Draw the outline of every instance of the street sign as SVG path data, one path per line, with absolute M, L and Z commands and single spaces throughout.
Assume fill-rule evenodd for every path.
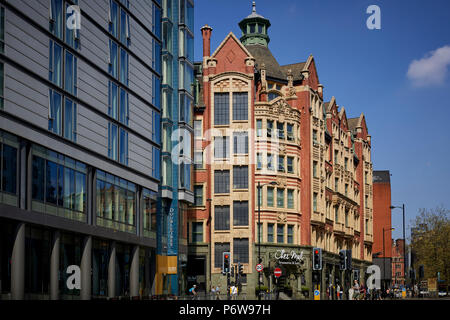
M 281 276 L 282 272 L 280 268 L 275 268 L 274 271 L 274 276 L 277 278 Z
M 314 300 L 320 300 L 320 291 L 318 290 L 314 290 Z
M 256 271 L 258 272 L 262 272 L 263 268 L 263 265 L 261 264 L 257 264 L 256 267 Z

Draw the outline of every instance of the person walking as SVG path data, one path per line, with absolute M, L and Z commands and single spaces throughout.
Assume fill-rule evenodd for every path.
M 352 296 L 353 300 L 354 300 L 358 299 L 360 292 L 360 287 L 357 280 L 355 278 L 354 283 L 354 284 L 352 288 L 353 290 L 353 298 Z

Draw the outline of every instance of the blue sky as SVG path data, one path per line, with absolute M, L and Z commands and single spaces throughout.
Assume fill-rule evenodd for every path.
M 305 61 L 310 53 L 314 56 L 318 70 L 320 82 L 324 85 L 324 97 L 327 102 L 334 95 L 339 105 L 345 107 L 348 117 L 358 117 L 362 111 L 365 115 L 369 131 L 372 136 L 372 159 L 375 170 L 391 170 L 392 204 L 400 207 L 405 202 L 406 209 L 407 237 L 410 223 L 420 208 L 433 208 L 441 204 L 450 210 L 450 76 L 448 71 L 450 66 L 450 0 L 369 0 L 256 0 L 256 11 L 271 21 L 269 49 L 281 65 Z M 230 31 L 241 37 L 238 22 L 251 13 L 251 0 L 195 0 L 195 61 L 201 61 L 202 50 L 201 27 L 206 24 L 212 27 L 211 51 L 213 52 Z M 381 10 L 381 30 L 369 30 L 366 26 L 366 21 L 370 15 L 365 12 L 370 5 L 378 5 Z M 393 238 L 402 238 L 402 217 L 400 209 L 395 209 L 392 214 Z

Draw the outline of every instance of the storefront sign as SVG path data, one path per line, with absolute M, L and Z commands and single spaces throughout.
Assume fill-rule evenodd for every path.
M 304 258 L 303 257 L 303 251 L 302 251 L 298 254 L 293 250 L 290 252 L 285 252 L 287 251 L 283 249 L 279 249 L 275 254 L 275 259 L 277 259 L 279 264 L 290 264 L 297 265 L 302 263 Z

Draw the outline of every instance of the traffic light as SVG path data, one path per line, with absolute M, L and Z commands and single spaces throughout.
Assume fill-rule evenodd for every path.
M 233 278 L 235 275 L 235 270 L 236 266 L 232 266 L 231 268 L 231 272 L 230 276 Z
M 243 266 L 239 261 L 238 266 L 238 271 L 239 275 L 243 275 L 244 273 L 244 268 Z
M 346 250 L 346 257 L 347 255 L 346 262 L 346 269 L 348 270 L 352 270 L 352 251 L 350 250 Z
M 222 272 L 225 274 L 230 272 L 230 252 L 223 252 L 223 257 Z
M 339 260 L 340 270 L 345 270 L 346 268 L 346 250 L 340 250 L 339 255 Z
M 322 268 L 322 249 L 320 248 L 313 248 L 313 270 L 321 270 Z

